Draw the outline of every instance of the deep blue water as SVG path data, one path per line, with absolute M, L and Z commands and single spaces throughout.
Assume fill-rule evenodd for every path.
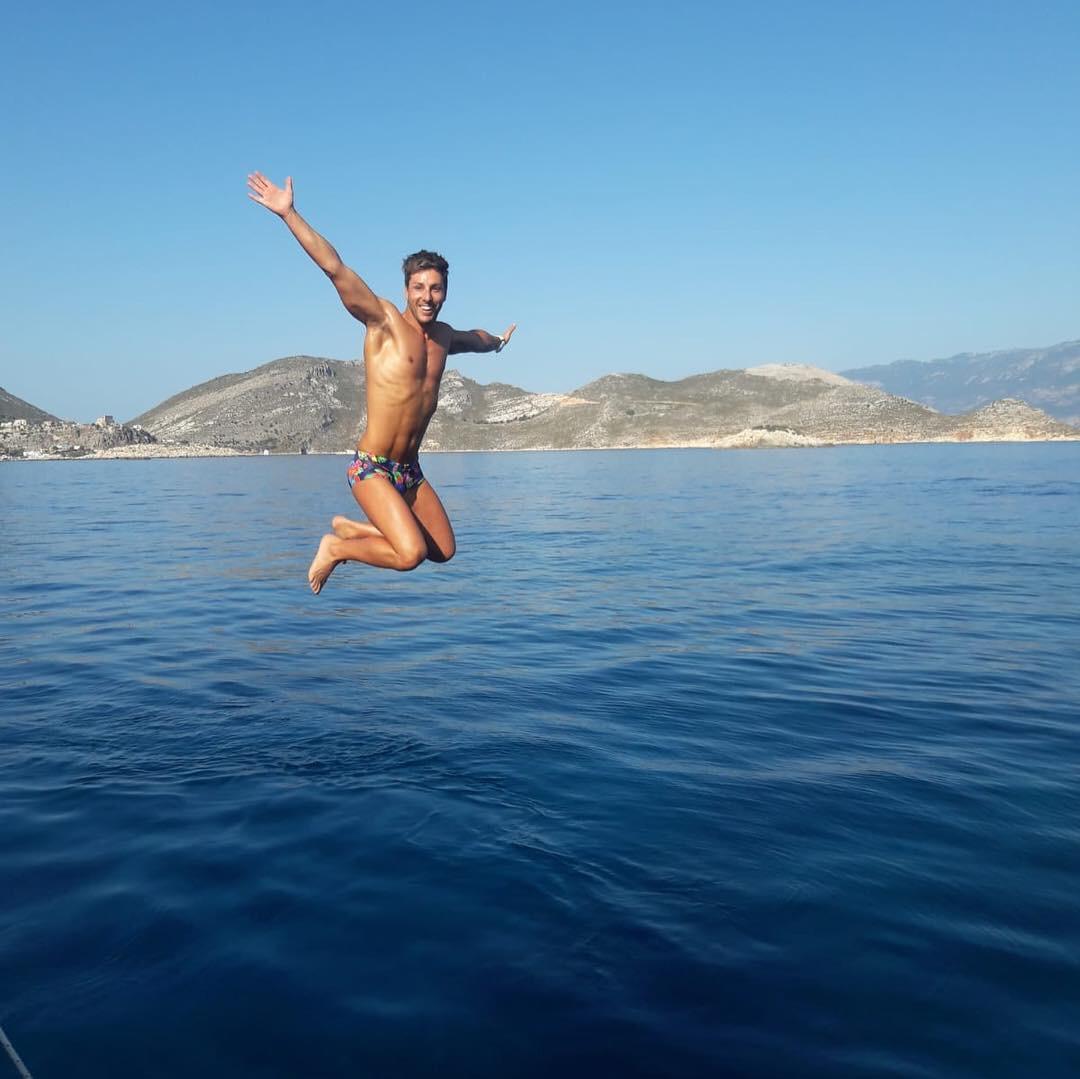
M 35 1077 L 346 1076 L 1068 1076 L 1080 1071 L 1080 444 L 876 447 L 785 451 L 431 455 L 424 463 L 458 527 L 459 558 L 405 575 L 346 565 L 317 599 L 306 591 L 305 569 L 330 515 L 351 509 L 343 457 L 0 464 L 0 1021 Z

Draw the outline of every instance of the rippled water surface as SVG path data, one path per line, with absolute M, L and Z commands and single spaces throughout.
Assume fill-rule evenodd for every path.
M 458 527 L 459 558 L 407 574 L 343 566 L 318 599 L 306 592 L 305 568 L 331 514 L 350 510 L 344 457 L 0 464 L 0 1021 L 36 1077 L 345 1076 L 1062 1076 L 1080 1074 L 1080 444 L 726 452 L 692 451 L 428 456 L 424 463 Z

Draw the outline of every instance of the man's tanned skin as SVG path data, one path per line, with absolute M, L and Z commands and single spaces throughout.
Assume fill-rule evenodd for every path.
M 439 387 L 449 353 L 500 351 L 516 329 L 513 323 L 501 337 L 482 330 L 459 331 L 436 319 L 446 298 L 447 282 L 441 271 L 427 268 L 411 274 L 406 284 L 404 310 L 374 294 L 366 283 L 342 261 L 335 249 L 300 216 L 294 206 L 291 176 L 281 189 L 257 171 L 248 177 L 249 197 L 281 217 L 306 252 L 333 282 L 346 309 L 366 326 L 365 350 L 367 425 L 357 444 L 358 450 L 406 464 L 416 462 L 420 445 L 437 406 Z M 352 492 L 368 520 L 360 523 L 338 515 L 332 522 L 333 533 L 323 536 L 307 574 L 310 586 L 317 595 L 338 563 L 351 560 L 398 570 L 411 570 L 426 559 L 446 563 L 457 550 L 453 530 L 442 504 L 429 480 L 401 494 L 385 476 L 376 475 L 353 482 Z

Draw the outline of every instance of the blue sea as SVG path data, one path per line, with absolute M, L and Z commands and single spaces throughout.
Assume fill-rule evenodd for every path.
M 1080 443 L 869 447 L 733 452 L 707 450 L 428 455 L 423 462 L 458 529 L 458 558 L 406 574 L 343 565 L 318 598 L 308 593 L 305 571 L 332 514 L 352 510 L 343 456 L 0 464 L 0 1023 L 36 1079 L 152 1077 L 1077 1076 L 1080 1057 Z

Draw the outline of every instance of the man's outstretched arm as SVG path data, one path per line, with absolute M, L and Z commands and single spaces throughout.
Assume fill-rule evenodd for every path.
M 509 341 L 516 328 L 516 324 L 512 324 L 501 336 L 494 335 L 484 330 L 459 331 L 453 330 L 449 352 L 454 353 L 473 352 L 477 353 L 490 352 L 499 352 Z
M 284 188 L 279 188 L 259 172 L 248 175 L 249 197 L 264 206 L 282 219 L 305 251 L 334 284 L 345 307 L 353 316 L 367 325 L 384 321 L 385 313 L 382 303 L 369 287 L 354 271 L 344 264 L 334 247 L 311 227 L 297 212 L 293 203 L 293 188 L 291 176 L 286 179 Z

